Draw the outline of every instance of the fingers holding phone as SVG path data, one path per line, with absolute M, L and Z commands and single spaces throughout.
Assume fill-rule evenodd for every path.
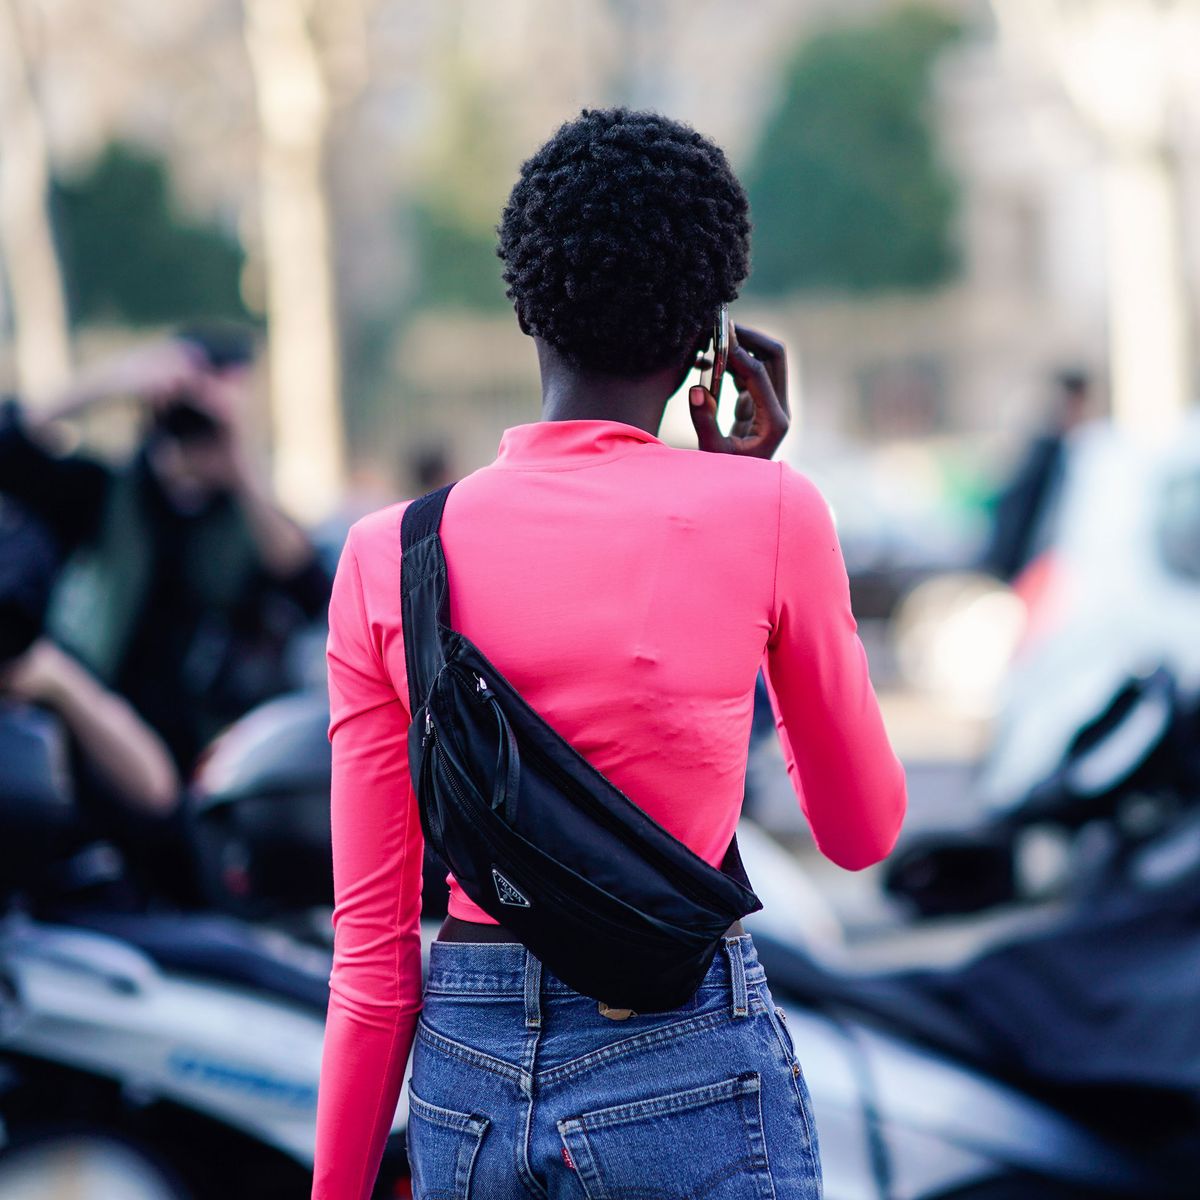
M 773 457 L 790 424 L 787 390 L 786 350 L 781 343 L 750 327 L 729 325 L 727 368 L 738 388 L 733 425 L 728 435 L 722 434 L 717 421 L 717 398 L 704 386 L 693 387 L 689 392 L 690 412 L 701 450 L 766 458 Z

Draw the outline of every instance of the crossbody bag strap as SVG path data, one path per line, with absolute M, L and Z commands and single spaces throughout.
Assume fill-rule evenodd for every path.
M 401 530 L 402 555 L 401 572 L 402 619 L 411 714 L 415 714 L 425 703 L 434 679 L 445 662 L 441 632 L 450 628 L 448 585 L 446 566 L 439 530 L 447 498 L 454 484 L 450 484 L 411 502 L 404 512 Z

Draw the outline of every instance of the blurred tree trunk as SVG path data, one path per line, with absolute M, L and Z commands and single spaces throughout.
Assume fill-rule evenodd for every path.
M 1182 240 L 1181 181 L 1174 156 L 1165 149 L 1147 147 L 1111 155 L 1105 167 L 1105 188 L 1109 327 L 1114 419 L 1157 437 L 1170 433 L 1192 400 L 1192 358 L 1189 333 L 1187 284 Z
M 31 43 L 18 0 L 0 0 L 0 258 L 5 268 L 14 327 L 17 376 L 21 392 L 35 400 L 52 394 L 68 382 L 71 366 L 69 324 L 48 208 L 50 178 L 46 134 L 35 91 Z
M 340 355 L 330 233 L 330 211 L 324 176 L 324 151 L 331 102 L 314 25 L 318 0 L 245 0 L 246 38 L 256 84 L 260 123 L 261 214 L 269 332 L 269 359 L 276 488 L 283 503 L 300 517 L 312 520 L 328 512 L 341 497 L 344 479 L 344 448 L 340 396 Z
M 1099 148 L 1103 176 L 1111 383 L 1114 419 L 1131 431 L 1162 437 L 1178 423 L 1192 398 L 1194 359 L 1190 336 L 1189 297 L 1183 241 L 1182 180 L 1171 140 L 1171 112 L 1183 72 L 1194 70 L 1195 37 L 1200 31 L 1200 2 L 1190 0 L 992 0 L 1002 31 L 1026 58 L 1048 68 Z

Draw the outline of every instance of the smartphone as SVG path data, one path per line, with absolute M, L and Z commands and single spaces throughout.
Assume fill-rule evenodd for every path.
M 715 397 L 719 408 L 721 386 L 728 362 L 729 344 L 729 325 L 728 304 L 722 304 L 719 309 L 714 329 L 710 351 L 704 357 L 706 365 L 701 368 L 700 383 Z

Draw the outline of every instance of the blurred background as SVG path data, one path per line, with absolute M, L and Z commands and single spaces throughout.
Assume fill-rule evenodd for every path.
M 503 294 L 493 228 L 521 161 L 581 106 L 624 104 L 684 119 L 725 147 L 751 198 L 754 270 L 734 315 L 787 342 L 795 417 L 782 454 L 819 484 L 835 513 L 863 638 L 894 743 L 909 769 L 911 820 L 890 864 L 853 876 L 817 858 L 786 780 L 768 712 L 755 722 L 747 778 L 748 866 L 769 909 L 755 935 L 789 1013 L 822 1128 L 829 1200 L 1192 1195 L 1200 1164 L 1200 1044 L 1185 1015 L 1200 997 L 1197 685 L 1200 668 L 1200 425 L 1196 417 L 1200 282 L 1200 0 L 689 0 L 108 0 L 0 0 L 0 395 L 0 680 L 0 893 L 0 1197 L 304 1196 L 328 955 L 328 768 L 321 650 L 329 579 L 351 520 L 488 463 L 504 428 L 539 416 L 537 361 Z M 407 1196 L 401 1110 L 378 1195 Z M 692 446 L 685 403 L 674 400 L 662 436 Z M 1134 1107 L 1147 1118 L 1116 1133 L 1105 1120 Z

